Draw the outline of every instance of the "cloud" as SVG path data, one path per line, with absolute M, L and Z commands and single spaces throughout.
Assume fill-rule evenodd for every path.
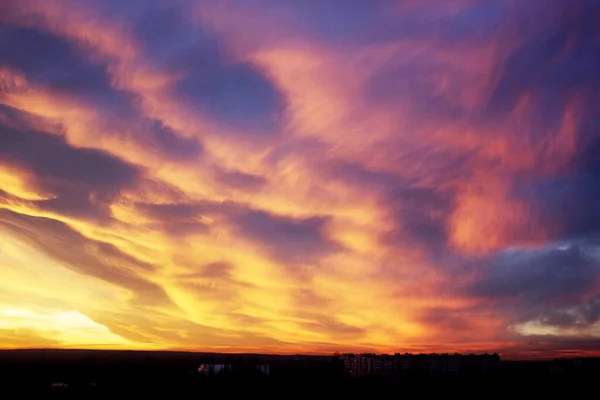
M 141 277 L 142 272 L 153 271 L 155 267 L 121 251 L 112 244 L 89 239 L 74 230 L 64 223 L 52 219 L 25 215 L 2 209 L 0 213 L 0 225 L 5 234 L 13 235 L 24 241 L 33 247 L 64 263 L 67 267 L 85 275 L 89 275 L 132 291 L 134 295 L 133 301 L 143 304 L 170 306 L 170 299 L 161 287 Z
M 263 248 L 277 259 L 286 263 L 294 264 L 299 263 L 314 263 L 322 256 L 341 249 L 339 245 L 326 238 L 324 230 L 327 219 L 322 217 L 300 218 L 292 218 L 273 215 L 264 211 L 256 211 L 252 210 L 233 216 L 232 221 L 243 235 Z
M 526 342 L 506 347 L 505 351 L 502 353 L 502 357 L 512 359 L 543 359 L 562 358 L 587 357 L 594 356 L 600 347 L 600 343 L 595 336 L 565 337 L 558 335 L 537 335 L 528 337 Z
M 106 347 L 127 344 L 122 338 L 111 333 L 107 328 L 96 323 L 85 316 L 74 311 L 64 312 L 48 309 L 39 309 L 34 312 L 21 309 L 5 309 L 2 313 L 2 323 L 0 328 L 7 336 L 7 342 L 13 343 L 13 347 L 28 347 L 28 343 L 38 332 L 42 332 L 55 340 L 46 340 L 42 337 L 38 338 L 39 342 L 35 347 L 70 347 L 76 345 Z M 19 333 L 23 334 L 23 341 L 13 337 Z
M 162 221 L 171 220 L 188 220 L 198 216 L 201 210 L 200 204 L 186 203 L 158 204 L 153 204 L 141 203 L 137 205 L 138 209 L 150 216 L 151 218 L 155 218 Z
M 209 228 L 201 214 L 200 204 L 186 203 L 159 204 L 141 203 L 136 203 L 136 209 L 144 215 L 148 217 L 150 221 L 146 226 L 150 229 L 163 231 L 171 235 L 178 235 L 187 236 L 197 234 L 202 234 L 208 232 Z
M 0 126 L 0 154 L 3 164 L 23 170 L 33 176 L 34 183 L 47 199 L 36 201 L 38 207 L 63 214 L 95 219 L 102 221 L 110 218 L 110 203 L 118 197 L 122 189 L 133 187 L 141 175 L 140 169 L 128 164 L 109 154 L 93 149 L 77 149 L 68 145 L 62 137 L 32 130 L 18 130 L 8 125 Z
M 193 272 L 179 274 L 177 278 L 183 286 L 188 287 L 197 296 L 214 301 L 218 300 L 223 311 L 225 307 L 225 303 L 231 303 L 230 307 L 237 308 L 238 303 L 234 301 L 238 296 L 237 291 L 241 289 L 252 287 L 252 284 L 238 280 L 234 274 L 234 266 L 227 262 L 213 262 L 202 266 L 201 268 L 196 267 Z
M 227 349 L 238 349 L 242 352 L 255 350 L 259 348 L 269 349 L 278 347 L 285 343 L 274 338 L 253 334 L 247 331 L 238 331 L 230 329 L 215 329 L 205 325 L 185 321 L 181 321 L 163 314 L 156 314 L 154 322 L 138 314 L 133 316 L 116 312 L 103 314 L 99 319 L 103 325 L 110 326 L 118 334 L 133 341 L 148 340 L 152 342 L 178 343 L 180 347 L 170 347 L 175 349 L 179 348 L 194 349 L 201 351 L 211 350 L 220 351 Z M 198 337 L 202 337 L 202 347 L 198 347 Z M 228 344 L 223 345 L 222 338 L 227 338 Z M 253 345 L 249 345 L 248 338 L 252 338 Z
M 381 207 L 387 210 L 392 229 L 383 229 L 381 235 L 382 244 L 393 246 L 416 246 L 424 248 L 427 253 L 434 258 L 446 251 L 449 245 L 449 229 L 450 219 L 456 206 L 456 190 L 450 187 L 442 188 L 436 180 L 453 179 L 462 173 L 461 159 L 455 160 L 437 154 L 433 156 L 425 152 L 418 151 L 419 157 L 415 154 L 406 156 L 417 160 L 432 159 L 432 164 L 422 167 L 429 172 L 436 169 L 435 182 L 420 182 L 417 177 L 409 177 L 397 172 L 372 170 L 355 163 L 332 163 L 324 168 L 334 179 L 360 186 L 366 191 L 376 194 Z M 444 167 L 440 167 L 439 174 L 435 163 L 445 163 L 446 177 L 443 171 Z
M 186 138 L 179 135 L 172 129 L 162 124 L 159 120 L 143 119 L 139 127 L 139 134 L 137 134 L 136 139 L 143 143 L 147 148 L 156 150 L 162 153 L 169 158 L 175 158 L 178 160 L 193 161 L 201 157 L 204 152 L 203 146 L 197 138 Z
M 502 2 L 484 0 L 329 2 L 270 1 L 240 2 L 149 2 L 24 0 L 0 5 L 0 220 L 4 239 L 5 273 L 20 283 L 3 295 L 0 311 L 16 307 L 27 311 L 46 298 L 61 316 L 73 309 L 137 347 L 307 352 L 337 349 L 497 351 L 515 357 L 598 352 L 598 231 L 600 220 L 595 201 L 599 194 L 598 78 L 597 3 L 592 1 Z M 55 339 L 55 331 L 26 331 L 29 342 Z M 62 280 L 80 288 L 75 301 L 63 295 Z
M 595 235 L 600 225 L 600 215 L 593 199 L 600 195 L 600 176 L 594 173 L 582 172 L 541 181 L 528 188 L 532 201 L 536 201 L 539 206 L 537 213 L 542 221 L 546 222 L 556 238 L 576 238 L 585 235 Z
M 103 108 L 106 113 L 111 112 L 116 114 L 131 111 L 131 103 L 133 99 L 126 93 L 113 90 L 110 84 L 110 78 L 107 73 L 105 63 L 91 60 L 80 52 L 78 48 L 64 38 L 47 34 L 40 30 L 33 27 L 24 27 L 7 24 L 0 24 L 0 36 L 5 44 L 0 50 L 0 57 L 3 61 L 3 66 L 17 70 L 24 74 L 31 84 L 45 88 L 57 94 L 77 96 L 81 101 L 91 102 Z
M 172 155 L 189 159 L 197 158 L 202 152 L 202 147 L 197 138 L 182 138 L 170 128 L 154 118 L 147 118 L 138 111 L 136 105 L 138 100 L 134 95 L 114 88 L 108 71 L 109 63 L 93 59 L 81 53 L 81 49 L 70 41 L 57 35 L 50 35 L 34 28 L 3 24 L 0 28 L 0 35 L 10 45 L 0 49 L 6 54 L 2 58 L 7 61 L 3 66 L 18 71 L 27 77 L 28 84 L 37 90 L 43 90 L 61 99 L 75 99 L 79 103 L 101 111 L 101 121 L 96 122 L 111 128 L 113 135 L 129 137 L 145 146 L 147 150 L 157 151 L 167 156 Z M 124 126 L 123 120 L 136 119 L 136 127 Z
M 165 70 L 177 72 L 180 77 L 172 88 L 183 105 L 211 116 L 226 126 L 242 129 L 247 133 L 253 132 L 252 136 L 272 134 L 277 126 L 279 113 L 286 101 L 258 68 L 250 64 L 237 61 L 232 59 L 225 44 L 221 39 L 208 29 L 202 29 L 195 25 L 182 8 L 158 2 L 139 13 L 131 13 L 130 18 L 136 22 L 133 29 L 136 37 L 140 38 L 141 45 Z
M 249 132 L 254 130 L 267 132 L 276 128 L 280 104 L 283 100 L 267 79 L 261 76 L 260 72 L 251 66 L 240 65 L 234 66 L 220 65 L 199 69 L 204 72 L 200 75 L 194 75 L 181 81 L 178 91 L 189 101 L 203 109 L 210 114 L 235 127 L 242 127 Z M 192 63 L 191 68 L 195 68 Z
M 600 271 L 600 264 L 598 258 L 586 253 L 585 249 L 576 244 L 565 248 L 555 248 L 527 251 L 508 251 L 488 266 L 480 279 L 475 282 L 473 289 L 477 294 L 487 298 L 512 298 L 516 297 L 535 302 L 546 302 L 550 300 L 579 296 L 594 288 L 594 281 Z
M 69 24 L 60 24 L 61 8 L 64 4 L 49 2 L 43 5 L 31 1 L 9 6 L 0 32 L 8 42 L 19 48 L 6 47 L 7 54 L 13 54 L 4 65 L 26 76 L 29 91 L 8 98 L 8 104 L 61 121 L 69 141 L 84 147 L 98 147 L 105 150 L 108 142 L 121 142 L 122 147 L 119 156 L 138 159 L 143 157 L 134 153 L 141 152 L 151 155 L 163 159 L 178 158 L 195 159 L 202 154 L 203 147 L 198 138 L 181 133 L 170 124 L 145 109 L 152 100 L 145 96 L 145 91 L 159 80 L 171 78 L 154 74 L 149 67 L 140 67 L 141 59 L 136 72 L 130 73 L 121 68 L 123 63 L 132 63 L 139 44 L 134 41 L 125 39 L 126 35 L 117 23 L 114 29 L 100 28 L 102 33 L 89 34 L 90 27 L 98 28 L 99 22 L 89 23 L 85 18 L 95 18 L 88 14 L 86 8 L 75 5 L 69 9 Z M 23 52 L 22 48 L 39 49 L 39 51 Z
M 240 190 L 250 190 L 250 191 L 259 189 L 267 183 L 267 178 L 260 176 L 246 173 L 239 171 L 229 171 L 218 168 L 215 168 L 214 173 L 216 180 L 225 185 Z
M 494 260 L 484 269 L 476 273 L 476 278 L 470 283 L 466 292 L 483 302 L 488 301 L 488 312 L 505 321 L 505 327 L 527 338 L 537 335 L 551 335 L 565 339 L 596 334 L 599 317 L 597 286 L 600 278 L 600 261 L 598 257 L 597 242 L 585 242 L 558 243 L 539 250 L 508 250 Z
M 32 343 L 36 343 L 36 347 L 45 348 L 50 348 L 59 346 L 61 343 L 57 340 L 50 339 L 46 337 L 47 333 L 38 334 L 38 332 L 34 329 L 25 330 L 23 329 L 2 329 L 0 332 L 2 334 L 3 342 L 3 347 L 10 348 L 28 348 L 32 347 Z
M 564 101 L 571 95 L 590 85 L 595 88 L 600 82 L 594 71 L 600 64 L 600 59 L 597 55 L 599 44 L 588 38 L 596 23 L 593 16 L 598 12 L 598 5 L 591 2 L 581 2 L 570 8 L 566 3 L 559 4 L 556 10 L 564 12 L 552 27 L 545 30 L 513 51 L 504 64 L 501 76 L 490 98 L 490 108 L 496 111 L 506 111 L 516 104 L 519 96 L 525 93 L 534 95 L 540 103 L 540 112 L 535 121 L 546 124 L 556 122 L 556 117 L 560 115 Z
M 365 334 L 365 329 L 339 322 L 335 318 L 321 315 L 315 315 L 308 313 L 302 313 L 297 316 L 306 320 L 302 322 L 298 322 L 298 325 L 304 329 L 307 329 L 314 332 L 330 334 L 358 339 Z
M 401 241 L 408 242 L 413 241 L 419 244 L 425 245 L 432 254 L 437 253 L 444 248 L 447 240 L 447 221 L 452 209 L 452 194 L 441 192 L 434 188 L 406 187 L 408 188 L 398 188 L 390 197 L 390 203 L 397 203 L 394 212 L 395 218 L 399 225 L 399 231 L 392 234 L 396 242 Z
M 248 205 L 234 202 L 196 202 L 194 203 L 155 204 L 138 204 L 138 208 L 152 218 L 168 223 L 185 224 L 189 223 L 202 224 L 203 218 L 221 217 L 225 223 L 231 224 L 238 234 L 257 245 L 277 260 L 292 264 L 314 262 L 323 256 L 343 249 L 340 245 L 330 240 L 326 235 L 327 218 L 316 216 L 305 218 L 298 218 L 276 215 L 264 210 L 257 210 Z

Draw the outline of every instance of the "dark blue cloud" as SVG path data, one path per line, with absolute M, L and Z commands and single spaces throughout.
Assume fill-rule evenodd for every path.
M 437 51 L 464 45 L 465 51 L 476 46 L 487 46 L 494 34 L 498 34 L 502 25 L 511 22 L 506 5 L 496 1 L 482 1 L 465 5 L 457 12 L 445 11 L 445 7 L 435 2 L 415 3 L 405 9 L 402 3 L 384 0 L 356 1 L 333 0 L 321 2 L 317 8 L 311 2 L 277 1 L 260 3 L 276 15 L 280 12 L 285 18 L 286 29 L 348 50 L 373 45 L 414 42 L 417 50 L 424 50 L 414 58 L 403 51 L 399 51 L 375 72 L 365 87 L 366 101 L 371 104 L 402 105 L 410 108 L 411 114 L 425 118 L 435 115 L 436 121 L 469 117 L 472 112 L 453 100 L 451 95 L 443 97 L 438 95 L 435 80 L 435 76 L 449 76 L 452 86 L 457 92 L 469 85 L 471 79 L 459 65 L 449 65 L 448 58 L 431 56 Z M 532 10 L 525 10 L 531 15 Z M 423 120 L 416 122 L 421 125 Z
M 566 310 L 551 310 L 544 314 L 539 318 L 540 322 L 546 325 L 562 328 L 568 328 L 585 329 L 597 323 L 600 319 L 600 296 L 595 296 L 590 299 L 583 302 Z
M 398 187 L 388 192 L 388 202 L 393 211 L 393 217 L 399 226 L 399 231 L 388 232 L 386 240 L 389 244 L 408 243 L 425 247 L 428 251 L 429 255 L 434 257 L 439 256 L 446 250 L 448 220 L 454 208 L 454 193 L 428 187 L 408 186 L 410 187 Z
M 242 128 L 243 132 L 254 135 L 261 133 L 269 133 L 277 127 L 279 114 L 284 104 L 284 98 L 262 72 L 250 64 L 236 62 L 228 58 L 224 52 L 223 43 L 214 34 L 192 23 L 184 9 L 173 5 L 152 3 L 152 6 L 137 11 L 129 23 L 133 23 L 134 33 L 146 51 L 157 65 L 167 71 L 182 73 L 186 76 L 177 83 L 174 90 L 188 105 L 214 117 L 221 123 L 237 128 Z
M 489 315 L 496 313 L 510 317 L 509 325 L 533 321 L 552 326 L 584 329 L 597 322 L 600 317 L 600 301 L 595 289 L 600 279 L 600 241 L 596 238 L 579 241 L 558 243 L 539 250 L 512 250 L 491 258 L 486 266 L 479 267 L 474 280 L 467 287 L 459 288 L 463 293 L 486 301 Z
M 131 27 L 134 35 L 144 50 L 159 67 L 167 71 L 174 72 L 189 71 L 188 60 L 196 67 L 209 67 L 222 58 L 222 44 L 216 36 L 202 28 L 194 24 L 186 13 L 186 9 L 168 2 L 151 1 L 141 10 L 137 7 L 126 7 L 125 11 L 128 12 L 126 20 Z M 113 3 L 120 12 L 124 12 L 121 2 Z
M 135 187 L 141 177 L 142 170 L 100 150 L 70 147 L 62 136 L 35 131 L 30 129 L 19 129 L 6 125 L 0 125 L 0 157 L 4 163 L 23 169 L 33 175 L 37 187 L 45 194 L 52 195 L 53 199 L 36 202 L 39 207 L 65 214 L 105 221 L 110 218 L 110 204 L 119 194 L 122 189 Z M 0 113 L 9 118 L 20 113 L 2 105 Z
M 303 263 L 310 263 L 317 262 L 320 257 L 342 250 L 342 246 L 332 241 L 326 237 L 325 228 L 328 218 L 318 216 L 306 218 L 297 218 L 275 215 L 267 211 L 255 209 L 246 204 L 233 202 L 220 202 L 200 201 L 200 202 L 166 204 L 149 204 L 139 203 L 135 206 L 143 213 L 158 221 L 175 224 L 181 223 L 202 224 L 202 218 L 206 216 L 216 216 L 224 219 L 235 227 L 242 236 L 256 243 L 270 255 L 286 264 L 293 266 Z
M 417 3 L 403 9 L 403 3 L 386 0 L 356 1 L 334 0 L 322 1 L 317 8 L 310 2 L 268 0 L 260 3 L 262 6 L 277 15 L 285 16 L 286 27 L 297 33 L 341 46 L 358 46 L 391 42 L 401 39 L 420 39 L 427 38 L 456 43 L 457 42 L 479 40 L 483 42 L 489 39 L 489 35 L 496 30 L 506 17 L 505 6 L 500 2 L 489 0 L 467 5 L 457 12 L 449 12 L 437 2 Z
M 201 204 L 197 203 L 150 204 L 144 203 L 138 203 L 136 206 L 137 210 L 149 217 L 152 221 L 144 227 L 153 230 L 157 230 L 165 232 L 171 235 L 180 235 L 184 236 L 208 233 L 209 227 L 204 221 L 201 214 L 202 209 Z
M 436 94 L 435 84 L 430 78 L 448 73 L 448 66 L 443 62 L 432 62 L 426 54 L 414 60 L 397 64 L 392 60 L 389 65 L 384 67 L 375 73 L 369 81 L 364 94 L 369 101 L 374 104 L 396 104 L 401 103 L 410 108 L 410 113 L 416 117 L 427 117 L 435 114 L 436 121 L 442 120 L 456 120 L 467 115 L 469 111 L 456 102 L 450 101 Z M 403 53 L 399 53 L 393 57 L 404 57 Z M 416 124 L 422 124 L 421 120 Z M 454 80 L 459 78 L 455 75 Z
M 594 235 L 600 233 L 600 210 L 596 203 L 600 195 L 600 133 L 598 126 L 600 116 L 596 114 L 583 114 L 583 119 L 575 134 L 578 139 L 575 152 L 569 162 L 554 175 L 534 180 L 529 177 L 515 177 L 514 195 L 532 205 L 533 212 L 530 218 L 540 226 L 546 229 L 553 240 L 566 239 L 580 239 L 588 235 Z M 583 111 L 587 105 L 583 105 Z
M 111 87 L 105 64 L 91 59 L 74 44 L 60 37 L 32 28 L 19 27 L 0 23 L 0 65 L 8 66 L 22 72 L 30 82 L 37 86 L 49 89 L 52 93 L 74 96 L 82 100 L 90 102 L 112 112 L 121 115 L 127 115 L 131 110 L 132 95 L 115 90 Z
M 183 203 L 161 204 L 138 203 L 136 207 L 139 211 L 152 218 L 161 221 L 183 221 L 192 219 L 198 217 L 203 207 L 197 203 Z
M 600 68 L 600 43 L 594 39 L 597 28 L 597 15 L 600 10 L 600 3 L 592 1 L 578 1 L 572 3 L 558 2 L 557 10 L 563 10 L 552 30 L 549 28 L 534 36 L 514 51 L 504 64 L 500 77 L 488 105 L 489 113 L 497 113 L 501 118 L 517 104 L 518 97 L 523 94 L 532 95 L 538 109 L 533 122 L 545 126 L 555 126 L 560 120 L 565 102 L 570 95 L 581 93 L 582 89 L 600 88 L 600 78 L 597 72 Z
M 424 47 L 423 52 L 409 59 L 404 51 L 396 54 L 370 78 L 365 93 L 370 102 L 390 104 L 405 103 L 417 120 L 415 128 L 423 125 L 423 119 L 435 115 L 436 121 L 471 121 L 485 124 L 496 121 L 501 124 L 517 104 L 521 95 L 528 94 L 533 101 L 531 120 L 534 130 L 529 134 L 542 141 L 549 131 L 556 130 L 560 125 L 566 102 L 581 95 L 581 90 L 587 90 L 583 104 L 593 104 L 600 84 L 597 72 L 600 67 L 600 44 L 595 40 L 596 18 L 600 5 L 592 1 L 555 1 L 550 5 L 535 0 L 524 5 L 509 5 L 494 1 L 480 1 L 464 7 L 456 14 L 446 15 L 431 5 L 418 6 L 406 11 L 393 22 L 394 27 L 388 27 L 380 22 L 382 35 L 373 34 L 373 41 L 411 39 Z M 483 99 L 476 109 L 466 108 L 450 96 L 438 96 L 435 80 L 436 75 L 450 77 L 449 90 L 456 90 L 457 96 L 462 88 L 471 85 L 473 76 L 468 69 L 449 63 L 447 58 L 431 56 L 447 45 L 448 49 L 456 49 L 457 55 L 463 49 L 480 48 L 490 41 L 502 38 L 508 26 L 529 38 L 511 53 L 503 65 L 496 66 L 492 71 L 497 77 L 496 85 L 489 99 Z M 540 7 L 547 8 L 542 19 L 538 15 Z M 536 19 L 540 19 L 539 29 L 534 29 Z M 587 114 L 598 112 L 594 109 Z
M 340 180 L 369 192 L 377 194 L 383 207 L 389 210 L 391 219 L 398 227 L 384 233 L 380 239 L 383 244 L 396 247 L 401 244 L 420 247 L 427 250 L 427 254 L 434 259 L 452 251 L 447 246 L 448 237 L 447 228 L 450 217 L 456 205 L 456 191 L 450 188 L 440 189 L 437 183 L 451 182 L 463 177 L 468 167 L 468 157 L 444 154 L 424 149 L 419 149 L 410 153 L 402 152 L 403 162 L 410 164 L 413 159 L 415 170 L 422 167 L 424 175 L 435 177 L 426 185 L 416 179 L 410 179 L 390 172 L 370 170 L 359 164 L 334 162 L 325 163 L 320 169 L 332 179 Z
M 600 213 L 595 201 L 600 195 L 600 162 L 597 154 L 600 150 L 600 140 L 598 104 L 598 93 L 600 86 L 600 43 L 595 39 L 597 27 L 597 16 L 600 11 L 600 3 L 582 0 L 575 2 L 557 2 L 549 11 L 555 10 L 552 23 L 545 27 L 514 51 L 502 67 L 498 82 L 482 114 L 488 121 L 502 120 L 515 107 L 520 96 L 527 94 L 532 101 L 531 124 L 534 128 L 528 133 L 532 140 L 539 143 L 540 152 L 547 151 L 544 142 L 552 139 L 550 132 L 559 132 L 563 127 L 564 112 L 567 106 L 574 107 L 575 131 L 562 134 L 572 134 L 576 140 L 575 152 L 566 165 L 556 165 L 558 172 L 540 179 L 534 179 L 530 176 L 515 176 L 514 195 L 532 206 L 531 219 L 550 234 L 551 240 L 580 238 L 600 231 Z
M 196 66 L 191 59 L 188 64 L 192 73 L 177 85 L 177 92 L 191 104 L 208 113 L 226 125 L 243 129 L 248 133 L 255 131 L 267 133 L 276 128 L 282 107 L 283 98 L 261 71 L 248 64 L 239 64 L 227 65 L 221 60 L 214 65 L 206 67 Z
M 3 160 L 25 165 L 29 171 L 46 178 L 45 181 L 50 181 L 80 184 L 91 189 L 95 188 L 100 190 L 125 187 L 134 183 L 140 172 L 136 168 L 107 153 L 93 149 L 78 149 L 68 146 L 63 137 L 33 131 L 25 132 L 18 132 L 5 127 L 1 131 L 1 150 Z
M 524 302 L 541 303 L 557 300 L 579 299 L 586 293 L 594 288 L 596 279 L 600 277 L 600 259 L 590 254 L 586 247 L 576 243 L 571 245 L 565 244 L 563 249 L 557 247 L 538 250 L 524 250 L 506 251 L 481 271 L 479 276 L 473 284 L 472 293 L 490 299 L 520 299 Z
M 234 189 L 253 191 L 261 188 L 267 183 L 267 179 L 261 176 L 255 175 L 233 170 L 226 170 L 216 167 L 213 170 L 215 179 L 220 183 L 225 185 Z
M 387 0 L 357 1 L 331 0 L 322 1 L 317 8 L 309 2 L 299 2 L 291 0 L 278 1 L 274 0 L 268 0 L 264 6 L 271 10 L 287 12 L 289 17 L 288 25 L 304 33 L 327 40 L 347 43 L 348 37 L 359 40 L 361 36 L 369 33 L 375 28 L 379 27 L 382 21 L 382 16 L 387 22 L 386 11 L 393 11 L 393 3 Z
M 183 137 L 179 135 L 172 129 L 156 120 L 150 120 L 144 119 L 144 123 L 136 139 L 158 153 L 163 155 L 170 159 L 181 161 L 191 161 L 196 160 L 204 154 L 204 148 L 199 139 L 193 137 L 189 138 Z
M 278 260 L 291 266 L 303 263 L 314 263 L 324 256 L 332 253 L 341 249 L 340 245 L 329 240 L 325 235 L 324 230 L 327 218 L 318 217 L 293 219 L 289 217 L 277 216 L 264 211 L 250 210 L 232 216 L 231 220 L 245 237 L 255 242 Z
M 186 160 L 195 159 L 203 153 L 202 144 L 196 138 L 184 138 L 158 121 L 146 118 L 136 108 L 137 101 L 135 95 L 116 89 L 110 85 L 110 78 L 107 73 L 108 63 L 104 63 L 86 55 L 85 51 L 72 42 L 65 39 L 37 29 L 0 24 L 0 65 L 8 66 L 21 72 L 34 87 L 46 89 L 54 95 L 65 95 L 94 107 L 98 110 L 104 124 L 112 134 L 129 137 L 138 142 L 144 144 L 146 148 L 168 157 Z M 138 130 L 122 127 L 121 121 L 133 122 L 138 125 Z
M 229 218 L 240 213 L 247 212 L 250 208 L 245 204 L 233 202 L 223 202 L 197 201 L 195 202 L 183 202 L 155 204 L 149 203 L 136 203 L 135 206 L 138 211 L 156 221 L 172 222 L 198 220 L 205 216 L 222 216 Z
M 600 211 L 597 202 L 600 197 L 600 175 L 588 173 L 577 173 L 561 177 L 551 178 L 531 184 L 527 188 L 530 194 L 528 199 L 535 207 L 535 213 L 532 217 L 538 218 L 541 224 L 546 227 L 551 234 L 556 239 L 580 238 L 586 235 L 600 233 Z

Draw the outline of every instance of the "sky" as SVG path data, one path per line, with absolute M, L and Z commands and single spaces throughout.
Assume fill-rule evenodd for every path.
M 497 352 L 506 359 L 600 354 L 600 30 L 600 2 L 593 0 L 314 0 L 224 0 L 220 1 L 152 0 L 0 0 L 0 347 L 154 349 L 268 353 L 399 352 Z

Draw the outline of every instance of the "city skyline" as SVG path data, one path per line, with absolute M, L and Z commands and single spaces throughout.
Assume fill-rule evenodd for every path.
M 503 359 L 598 355 L 600 351 L 600 173 L 599 91 L 600 83 L 599 1 L 398 0 L 280 1 L 149 1 L 0 0 L 0 348 L 87 348 L 319 354 L 351 352 L 499 353 Z

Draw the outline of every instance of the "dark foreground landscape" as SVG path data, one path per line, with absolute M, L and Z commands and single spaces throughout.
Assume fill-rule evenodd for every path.
M 262 396 L 283 398 L 309 395 L 317 397 L 375 396 L 400 397 L 414 394 L 421 397 L 446 396 L 490 397 L 532 395 L 564 395 L 572 397 L 591 389 L 595 391 L 600 379 L 600 360 L 591 358 L 544 361 L 502 361 L 489 356 L 429 355 L 398 355 L 394 356 L 352 355 L 318 356 L 234 355 L 176 352 L 102 351 L 82 350 L 0 350 L 0 398 L 19 398 L 32 395 L 44 398 L 108 398 L 126 396 L 167 396 L 171 398 L 199 398 L 203 396 Z

